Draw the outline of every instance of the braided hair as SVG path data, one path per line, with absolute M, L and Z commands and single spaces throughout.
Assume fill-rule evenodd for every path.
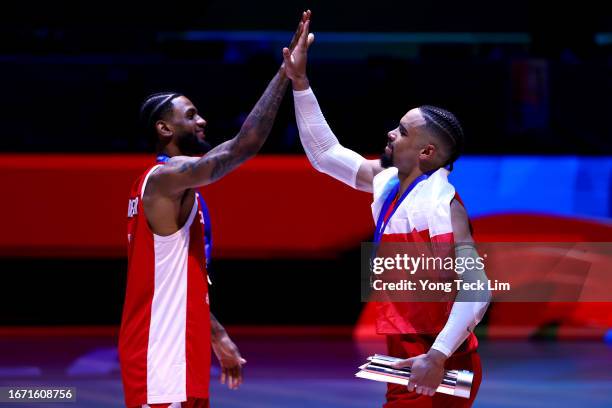
M 172 110 L 172 101 L 176 98 L 182 96 L 182 94 L 173 92 L 162 92 L 158 93 L 155 93 L 148 96 L 141 105 L 140 110 L 140 123 L 144 132 L 152 136 L 156 136 L 155 123 Z
M 444 140 L 446 140 L 450 150 L 450 156 L 441 167 L 449 166 L 449 170 L 452 170 L 453 164 L 463 151 L 464 145 L 464 134 L 463 129 L 459 121 L 454 114 L 444 109 L 435 106 L 427 105 L 423 105 L 418 108 L 425 119 L 427 127 Z

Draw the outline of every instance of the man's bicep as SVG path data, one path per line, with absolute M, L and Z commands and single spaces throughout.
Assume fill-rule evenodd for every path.
M 373 192 L 373 180 L 375 176 L 383 170 L 379 160 L 365 160 L 361 165 L 358 170 L 356 178 L 356 188 L 359 190 L 369 192 Z
M 212 173 L 214 166 L 214 160 L 203 160 L 206 156 L 202 158 L 176 157 L 171 159 L 159 170 L 151 176 L 151 182 L 153 182 L 158 190 L 166 195 L 175 195 L 182 194 L 185 190 L 207 184 L 207 181 Z

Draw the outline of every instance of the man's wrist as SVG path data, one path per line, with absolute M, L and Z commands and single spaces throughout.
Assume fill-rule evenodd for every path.
M 228 336 L 226 331 L 224 330 L 219 332 L 214 333 L 211 337 L 211 342 L 215 344 L 220 343 L 224 338 Z
M 448 358 L 448 356 L 442 352 L 436 349 L 432 348 L 430 348 L 426 355 L 428 359 L 437 364 L 443 366 L 446 361 Z
M 214 343 L 218 343 L 225 337 L 227 337 L 227 333 L 223 326 L 217 321 L 211 313 L 211 342 Z
M 306 90 L 309 88 L 309 82 L 308 78 L 305 76 L 301 78 L 299 78 L 293 79 L 292 82 L 293 90 L 297 91 L 301 91 Z

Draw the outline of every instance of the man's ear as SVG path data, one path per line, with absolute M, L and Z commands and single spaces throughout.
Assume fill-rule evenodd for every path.
M 166 122 L 162 120 L 158 120 L 155 124 L 155 125 L 157 132 L 161 137 L 166 138 L 171 138 L 173 135 L 173 131 Z
M 429 143 L 423 147 L 420 152 L 420 158 L 421 160 L 425 160 L 432 161 L 437 151 L 436 145 Z

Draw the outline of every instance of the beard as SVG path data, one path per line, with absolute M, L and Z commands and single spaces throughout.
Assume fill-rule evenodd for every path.
M 393 167 L 393 151 L 392 153 L 388 155 L 389 154 L 383 153 L 380 157 L 380 163 L 381 167 L 386 169 L 387 168 Z
M 199 156 L 203 155 L 212 149 L 212 146 L 207 142 L 198 138 L 196 134 L 192 133 L 185 133 L 178 138 L 177 144 L 180 150 L 183 155 L 192 156 Z

